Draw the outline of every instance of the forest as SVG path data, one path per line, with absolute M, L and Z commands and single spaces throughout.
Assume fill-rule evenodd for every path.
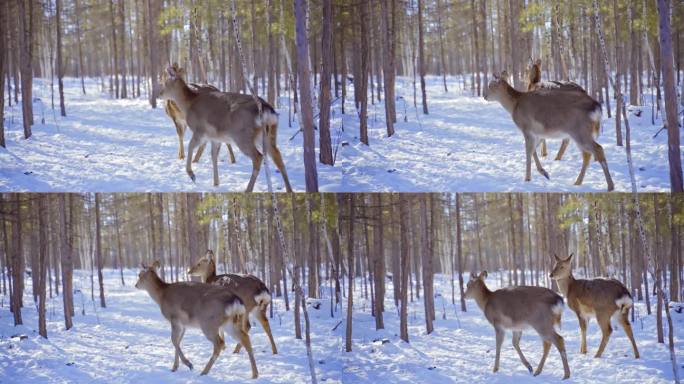
M 80 112 L 86 92 L 97 97 L 97 104 L 112 113 L 93 129 L 97 129 L 124 113 L 126 104 L 115 99 L 146 100 L 156 109 L 160 75 L 169 64 L 177 63 L 186 70 L 188 82 L 209 83 L 221 90 L 262 96 L 295 129 L 287 132 L 293 138 L 302 132 L 301 150 L 292 153 L 290 162 L 300 165 L 306 191 L 319 191 L 319 172 L 326 178 L 332 170 L 324 166 L 342 167 L 359 160 L 356 153 L 348 154 L 350 144 L 369 157 L 368 145 L 383 149 L 398 128 L 403 133 L 393 140 L 407 140 L 398 146 L 411 147 L 420 137 L 408 126 L 417 124 L 418 134 L 445 123 L 457 127 L 467 116 L 434 121 L 449 110 L 439 93 L 480 97 L 487 92 L 488 82 L 505 70 L 518 90 L 527 89 L 532 61 L 541 60 L 542 80 L 573 81 L 604 107 L 602 142 L 618 154 L 608 156 L 614 168 L 616 162 L 627 165 L 618 188 L 626 190 L 642 188 L 642 173 L 651 163 L 668 164 L 653 171 L 663 178 L 663 184 L 647 186 L 652 190 L 682 192 L 680 112 L 684 87 L 682 79 L 684 4 L 680 1 L 573 0 L 564 2 L 538 0 L 29 0 L 3 2 L 0 36 L 0 94 L 5 102 L 0 107 L 11 110 L 0 126 L 0 146 L 7 147 L 5 137 L 21 149 L 34 130 L 54 126 L 82 137 L 67 117 L 73 109 L 75 118 L 87 125 L 86 116 Z M 444 151 L 450 156 L 470 131 L 445 133 L 431 138 L 435 142 L 454 138 L 454 144 Z M 36 161 L 29 146 L 15 170 L 37 174 L 24 165 Z M 418 162 L 431 152 L 429 143 L 411 158 Z M 374 159 L 375 162 L 390 160 L 397 165 L 377 172 L 394 173 L 400 165 L 395 158 Z M 38 139 L 48 141 L 59 139 L 49 128 Z M 50 185 L 47 189 L 69 190 L 68 187 L 40 179 Z M 477 190 L 490 190 L 490 186 L 470 181 Z M 414 185 L 406 189 L 430 190 L 430 186 Z M 22 185 L 21 176 L 12 176 L 13 185 Z M 324 191 L 334 182 L 322 179 Z M 499 124 L 489 121 L 481 128 L 487 129 Z M 388 182 L 388 191 L 401 181 Z M 507 147 L 498 147 L 493 152 L 507 152 Z M 481 138 L 470 145 L 486 145 Z M 129 124 L 140 127 L 140 118 Z
M 405 342 L 429 337 L 451 315 L 476 310 L 463 293 L 470 272 L 488 271 L 494 284 L 500 287 L 530 285 L 559 289 L 549 277 L 555 255 L 564 258 L 572 253 L 574 274 L 584 277 L 608 276 L 623 282 L 635 300 L 630 321 L 642 324 L 641 338 L 654 341 L 648 348 L 668 341 L 673 349 L 671 310 L 681 328 L 682 279 L 684 207 L 681 194 L 638 194 L 638 208 L 627 194 L 391 194 L 157 194 L 6 194 L 1 194 L 2 244 L 0 256 L 2 298 L 8 298 L 14 325 L 22 325 L 24 312 L 38 313 L 37 324 L 26 324 L 46 338 L 78 326 L 80 317 L 87 321 L 86 312 L 106 311 L 112 291 L 133 289 L 130 272 L 159 260 L 161 278 L 169 282 L 189 280 L 186 272 L 208 249 L 214 252 L 218 272 L 251 273 L 264 282 L 276 301 L 270 308 L 271 322 L 285 314 L 293 316 L 291 326 L 279 340 L 305 339 L 315 347 L 331 335 L 308 335 L 310 312 L 313 330 L 318 322 L 333 321 L 337 347 L 349 352 L 364 347 L 366 337 L 353 332 L 387 331 Z M 416 321 L 416 305 L 425 313 L 422 321 Z M 56 318 L 54 306 L 62 307 L 63 319 Z M 644 321 L 651 325 L 643 332 Z

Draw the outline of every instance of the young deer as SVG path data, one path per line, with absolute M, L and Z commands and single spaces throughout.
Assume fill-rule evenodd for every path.
M 165 113 L 171 118 L 175 125 L 179 141 L 178 155 L 180 160 L 184 160 L 184 135 L 187 125 L 185 117 L 176 104 L 171 100 L 167 100 L 165 103 Z M 215 91 L 219 91 L 218 89 L 208 84 L 201 84 L 189 83 L 188 86 L 192 89 L 196 91 L 203 88 Z M 206 143 L 203 143 L 199 148 L 192 162 L 198 162 L 205 148 Z M 185 78 L 185 70 L 174 63 L 172 67 L 184 80 Z M 229 153 L 229 158 L 231 163 L 235 163 L 234 153 L 230 144 L 227 144 L 227 148 Z M 162 76 L 162 83 L 164 80 L 164 73 Z
M 531 160 L 534 159 L 537 170 L 548 179 L 548 174 L 543 168 L 535 150 L 541 138 L 570 137 L 583 152 L 583 163 L 580 173 L 575 181 L 575 185 L 581 185 L 592 155 L 601 164 L 608 186 L 608 191 L 612 191 L 614 186 L 608 167 L 603 149 L 594 139 L 593 133 L 600 125 L 602 106 L 586 94 L 581 92 L 571 92 L 554 89 L 540 89 L 533 92 L 519 92 L 498 76 L 494 74 L 494 79 L 489 83 L 485 99 L 489 101 L 498 101 L 511 115 L 516 125 L 525 137 L 526 159 L 525 181 L 529 181 L 531 177 Z
M 586 93 L 584 89 L 576 83 L 568 81 L 553 81 L 545 82 L 541 81 L 541 58 L 534 62 L 530 59 L 530 66 L 527 71 L 528 77 L 528 86 L 527 91 L 530 92 L 539 89 L 553 89 L 571 91 L 576 91 Z M 560 148 L 554 160 L 559 161 L 561 160 L 569 144 L 569 139 L 564 137 Z M 542 158 L 547 156 L 547 148 L 545 139 L 540 140 L 541 154 Z M 597 137 L 599 125 L 596 125 L 594 135 Z
M 258 106 L 250 95 L 219 92 L 207 89 L 192 90 L 174 68 L 170 66 L 166 70 L 166 75 L 159 92 L 159 98 L 173 101 L 186 118 L 188 126 L 193 133 L 188 148 L 188 156 L 186 160 L 186 170 L 190 178 L 195 182 L 195 176 L 192 170 L 191 157 L 196 147 L 208 141 L 212 142 L 211 147 L 214 186 L 218 186 L 219 182 L 217 162 L 220 143 L 233 143 L 252 160 L 252 174 L 245 192 L 252 191 L 261 166 L 263 154 L 269 154 L 282 175 L 287 192 L 292 191 L 280 151 L 277 147 L 277 112 L 261 98 L 262 114 L 258 110 Z M 257 146 L 263 145 L 263 134 L 267 135 L 266 146 L 260 152 Z
M 172 328 L 171 339 L 175 349 L 175 357 L 172 371 L 177 371 L 179 364 L 179 359 L 192 370 L 193 364 L 186 358 L 181 349 L 180 344 L 187 327 L 200 328 L 209 341 L 213 343 L 213 353 L 201 374 L 206 375 L 225 346 L 223 330 L 224 327 L 234 339 L 245 346 L 249 356 L 252 372 L 252 378 L 258 378 L 258 373 L 248 333 L 244 327 L 245 307 L 239 297 L 229 290 L 212 285 L 200 283 L 182 282 L 167 284 L 159 278 L 156 271 L 160 264 L 156 262 L 151 266 L 141 265 L 142 269 L 139 274 L 135 287 L 146 290 L 152 299 L 158 304 L 163 315 L 170 323 Z
M 493 372 L 497 372 L 499 368 L 500 353 L 506 330 L 511 330 L 513 334 L 512 343 L 524 366 L 532 373 L 532 367 L 523 354 L 519 345 L 523 329 L 531 327 L 539 334 L 543 341 L 543 354 L 538 366 L 534 373 L 535 377 L 541 373 L 552 344 L 557 348 L 561 356 L 564 369 L 564 379 L 570 378 L 570 373 L 565 348 L 564 340 L 555 330 L 555 325 L 560 325 L 564 305 L 562 297 L 550 290 L 542 287 L 526 286 L 510 287 L 492 291 L 488 289 L 485 283 L 487 272 L 483 270 L 478 277 L 472 273 L 465 293 L 466 298 L 473 298 L 489 322 L 494 327 L 496 335 L 496 352 Z
M 583 354 L 587 353 L 586 338 L 587 323 L 591 317 L 595 316 L 602 332 L 602 339 L 595 357 L 601 357 L 612 331 L 610 322 L 611 317 L 615 316 L 627 335 L 632 345 L 635 358 L 639 358 L 639 354 L 628 317 L 629 311 L 633 304 L 632 296 L 623 284 L 617 280 L 613 279 L 596 278 L 591 280 L 575 279 L 572 274 L 572 253 L 566 260 L 554 255 L 556 261 L 549 277 L 556 281 L 562 294 L 566 297 L 569 307 L 577 314 L 581 333 L 581 345 L 580 352 Z
M 191 276 L 199 276 L 203 282 L 220 285 L 228 288 L 236 294 L 243 302 L 246 308 L 247 315 L 244 320 L 247 322 L 247 329 L 249 329 L 249 314 L 253 314 L 261 324 L 268 337 L 271 344 L 273 354 L 277 354 L 277 350 L 266 312 L 271 300 L 270 292 L 264 283 L 256 277 L 251 275 L 230 274 L 216 275 L 216 265 L 214 259 L 214 255 L 211 250 L 207 250 L 206 255 L 198 260 L 186 273 Z M 239 342 L 235 348 L 234 352 L 239 352 L 240 348 Z

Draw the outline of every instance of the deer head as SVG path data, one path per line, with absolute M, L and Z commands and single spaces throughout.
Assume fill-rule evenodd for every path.
M 569 258 L 563 259 L 554 254 L 555 263 L 550 274 L 550 278 L 556 280 L 566 278 L 570 276 L 572 272 L 572 265 L 571 261 L 572 261 L 573 254 L 570 254 Z

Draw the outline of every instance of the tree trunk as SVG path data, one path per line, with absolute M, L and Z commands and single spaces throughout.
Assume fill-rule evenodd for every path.
M 425 66 L 424 43 L 423 16 L 423 0 L 418 0 L 418 15 L 419 55 L 419 67 L 422 101 L 423 113 L 428 115 L 428 110 L 425 78 L 426 70 Z
M 297 57 L 297 66 L 301 103 L 301 117 L 304 140 L 304 157 L 306 188 L 306 192 L 318 192 L 318 180 L 315 157 L 315 139 L 313 117 L 313 109 L 311 95 L 311 83 L 309 63 L 309 51 L 306 20 L 307 0 L 295 0 L 296 35 Z
M 664 84 L 665 102 L 668 136 L 668 156 L 670 173 L 671 193 L 680 193 L 684 191 L 682 176 L 682 168 L 680 150 L 680 137 L 678 117 L 677 95 L 675 83 L 673 54 L 670 21 L 670 0 L 657 0 L 657 4 L 659 16 L 659 29 L 661 62 Z
M 148 75 L 151 81 L 151 89 L 149 95 L 149 102 L 153 109 L 157 107 L 158 83 L 158 79 L 157 72 L 160 68 L 158 53 L 158 34 L 156 21 L 158 21 L 159 9 L 157 4 L 159 0 L 147 0 L 147 31 L 149 42 L 149 71 Z
M 98 274 L 99 295 L 100 299 L 100 305 L 102 308 L 106 308 L 103 280 L 103 274 L 102 270 L 103 266 L 102 253 L 102 241 L 101 236 L 102 228 L 100 210 L 100 201 L 101 197 L 99 193 L 95 193 L 95 203 L 96 225 L 96 258 Z
M 332 40 L 332 23 L 333 15 L 332 0 L 322 0 L 322 11 L 323 15 L 322 26 L 321 49 L 322 62 L 320 104 L 319 120 L 320 138 L 320 152 L 319 159 L 322 164 L 333 165 L 333 159 L 331 142 L 330 127 L 331 94 L 330 83 L 333 57 Z
M 409 302 L 408 302 L 409 268 L 409 246 L 408 225 L 410 225 L 407 212 L 410 208 L 411 201 L 405 193 L 399 195 L 400 202 L 399 206 L 400 212 L 400 219 L 399 223 L 400 227 L 401 249 L 401 296 L 400 323 L 400 338 L 406 342 L 409 342 L 408 329 L 408 320 L 407 315 Z

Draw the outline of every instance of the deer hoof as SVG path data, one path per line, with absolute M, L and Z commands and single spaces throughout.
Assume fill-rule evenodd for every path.
M 534 376 L 539 376 L 537 375 L 541 374 L 541 370 L 538 370 L 534 372 L 533 375 Z
M 547 171 L 543 169 L 539 170 L 539 171 L 547 180 L 551 180 L 550 179 L 549 175 Z
M 190 172 L 189 171 L 188 175 L 194 184 L 196 182 L 196 178 L 194 173 Z
M 532 373 L 533 371 L 533 369 L 531 365 L 527 364 L 526 367 L 528 369 L 529 373 Z

